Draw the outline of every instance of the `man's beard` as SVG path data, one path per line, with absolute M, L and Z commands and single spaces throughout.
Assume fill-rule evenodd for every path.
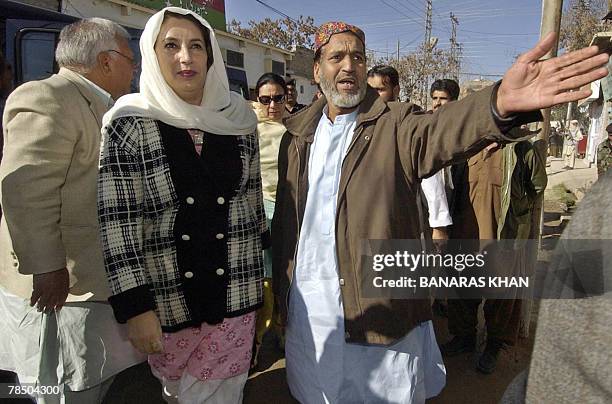
M 321 89 L 327 100 L 333 105 L 339 108 L 353 108 L 360 104 L 363 99 L 365 98 L 367 86 L 367 81 L 359 82 L 355 81 L 358 86 L 358 91 L 354 94 L 343 94 L 339 93 L 334 83 L 327 81 L 321 71 L 319 75 Z

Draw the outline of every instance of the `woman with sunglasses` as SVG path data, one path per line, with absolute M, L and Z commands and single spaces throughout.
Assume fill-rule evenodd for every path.
M 255 114 L 243 98 L 230 92 L 223 59 L 212 28 L 200 15 L 180 8 L 168 7 L 153 15 L 146 25 L 141 37 L 142 70 L 139 93 L 122 97 L 104 117 L 98 193 L 98 206 L 105 264 L 112 295 L 109 299 L 118 322 L 127 324 L 129 339 L 136 348 L 148 354 L 153 374 L 161 380 L 166 402 L 195 403 L 241 403 L 250 363 L 255 326 L 255 312 L 262 304 L 263 259 L 262 251 L 269 239 L 263 206 Z
M 258 118 L 257 130 L 259 138 L 261 170 L 265 213 L 269 228 L 273 217 L 276 195 L 276 190 L 278 179 L 278 156 L 281 139 L 286 130 L 281 119 L 287 114 L 285 106 L 287 90 L 286 83 L 282 77 L 273 73 L 266 73 L 258 79 L 256 86 L 257 102 L 253 102 L 253 106 Z M 273 320 L 274 299 L 272 289 L 272 251 L 269 249 L 264 252 L 264 306 L 258 310 L 256 327 L 255 346 L 252 363 L 253 368 L 257 363 L 257 356 L 265 333 L 268 329 Z M 276 329 L 278 338 L 282 341 L 282 336 Z

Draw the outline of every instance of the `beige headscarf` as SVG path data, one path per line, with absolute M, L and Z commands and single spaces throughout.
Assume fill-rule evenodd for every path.
M 104 127 L 117 118 L 129 116 L 135 116 L 155 119 L 179 128 L 190 129 L 197 129 L 219 135 L 245 135 L 254 133 L 256 129 L 257 119 L 247 102 L 239 95 L 230 91 L 222 55 L 213 30 L 206 20 L 192 11 L 176 7 L 167 7 L 153 15 L 146 24 L 140 40 L 140 49 L 142 60 L 142 72 L 140 78 L 140 93 L 125 95 L 118 100 L 112 109 L 105 114 L 103 120 Z M 163 78 L 154 49 L 154 45 L 166 12 L 184 15 L 193 15 L 209 32 L 214 61 L 207 73 L 202 103 L 198 106 L 185 102 L 174 92 Z
M 266 110 L 267 106 L 263 105 L 258 102 L 253 102 L 253 108 L 258 118 L 257 132 L 259 138 L 260 160 L 262 183 L 262 191 L 265 200 L 272 201 L 276 201 L 276 194 L 278 179 L 278 157 L 281 141 L 286 129 L 281 121 L 273 120 L 266 115 Z M 283 117 L 290 116 L 283 105 Z

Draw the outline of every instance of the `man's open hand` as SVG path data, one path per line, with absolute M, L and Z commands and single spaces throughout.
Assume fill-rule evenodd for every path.
M 542 61 L 538 60 L 553 47 L 556 37 L 555 33 L 551 33 L 544 38 L 531 50 L 521 55 L 505 74 L 498 90 L 496 107 L 501 116 L 505 117 L 514 113 L 525 112 L 551 107 L 555 105 L 579 100 L 588 97 L 591 93 L 590 89 L 578 90 L 581 86 L 602 78 L 609 74 L 604 65 L 608 62 L 609 54 L 599 54 L 599 48 L 594 46 L 567 53 L 561 56 Z

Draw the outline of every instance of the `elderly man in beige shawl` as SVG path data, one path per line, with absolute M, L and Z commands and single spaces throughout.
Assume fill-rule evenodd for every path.
M 571 120 L 570 123 L 569 129 L 565 136 L 563 155 L 564 161 L 564 168 L 571 169 L 575 168 L 575 161 L 578 142 L 583 139 L 583 135 L 580 129 L 578 120 Z

